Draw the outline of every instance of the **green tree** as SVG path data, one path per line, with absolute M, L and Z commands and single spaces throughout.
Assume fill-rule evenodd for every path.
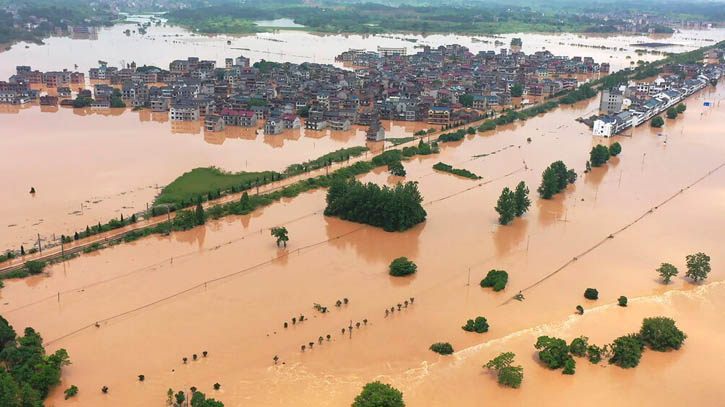
M 517 83 L 510 88 L 510 92 L 512 97 L 521 97 L 523 94 L 523 88 L 521 84 Z
M 576 362 L 573 358 L 569 357 L 565 362 L 564 364 L 564 368 L 562 372 L 564 374 L 571 375 L 575 374 Z
M 621 144 L 618 142 L 614 142 L 609 148 L 609 155 L 613 157 L 615 157 L 621 153 L 622 149 Z
M 42 273 L 46 265 L 47 264 L 43 261 L 37 260 L 29 260 L 24 263 L 24 267 L 27 272 L 32 275 L 38 274 Z
M 404 176 L 406 175 L 406 171 L 404 167 L 400 161 L 396 161 L 388 165 L 388 169 L 391 174 L 395 176 Z
M 518 218 L 528 211 L 530 206 L 531 202 L 528 196 L 529 194 L 529 190 L 524 181 L 521 181 L 517 186 L 514 192 L 515 208 L 515 213 Z
M 587 288 L 584 293 L 584 297 L 591 300 L 597 300 L 598 298 L 598 290 L 597 290 L 593 288 Z
M 539 358 L 545 365 L 551 369 L 557 369 L 563 367 L 567 360 L 572 358 L 569 354 L 569 348 L 564 340 L 559 338 L 544 336 L 540 336 L 534 346 L 539 352 Z
M 442 355 L 448 355 L 453 353 L 454 352 L 453 348 L 451 344 L 447 342 L 439 342 L 431 345 L 429 349 L 433 351 Z
M 587 347 L 587 357 L 590 363 L 597 364 L 602 358 L 603 351 L 599 346 L 592 344 Z
M 682 104 L 684 103 L 679 103 L 676 108 L 677 113 L 681 113 L 685 112 L 686 108 L 686 105 Z
M 271 235 L 276 238 L 276 243 L 278 248 L 280 245 L 280 243 L 283 243 L 285 248 L 287 245 L 287 241 L 289 240 L 288 233 L 287 229 L 284 227 L 275 227 L 271 228 Z
M 473 96 L 469 94 L 464 94 L 459 97 L 459 103 L 464 106 L 467 107 L 471 107 L 472 105 L 473 100 Z
M 498 223 L 502 225 L 506 225 L 509 223 L 515 218 L 517 209 L 516 204 L 516 198 L 514 193 L 508 187 L 504 187 L 498 200 L 495 209 L 499 216 Z
M 480 283 L 480 287 L 493 287 L 493 291 L 500 291 L 504 289 L 507 283 L 508 279 L 508 275 L 506 271 L 502 270 L 497 270 L 493 269 L 488 272 L 486 276 Z
M 639 334 L 629 334 L 615 339 L 611 346 L 612 356 L 608 362 L 623 368 L 637 367 L 641 358 L 644 347 L 644 343 Z
M 17 384 L 11 375 L 3 369 L 0 369 L 0 405 L 10 407 L 20 407 L 20 390 Z
M 201 203 L 202 202 L 198 202 L 195 211 L 195 217 L 194 217 L 196 226 L 197 225 L 203 225 L 205 222 L 205 214 L 204 209 Z
M 487 332 L 489 328 L 489 324 L 487 322 L 486 318 L 479 316 L 474 319 L 476 320 L 469 319 L 466 324 L 467 325 L 462 326 L 462 329 L 469 332 L 473 332 L 482 333 Z
M 0 350 L 6 347 L 5 346 L 16 338 L 16 333 L 13 328 L 6 319 L 0 316 Z
M 515 354 L 511 352 L 506 352 L 499 355 L 485 364 L 484 368 L 497 371 L 498 383 L 507 387 L 518 388 L 523 380 L 523 367 L 519 366 L 513 366 L 513 362 L 515 357 Z
M 620 296 L 618 299 L 618 305 L 622 307 L 626 307 L 628 302 L 628 300 L 626 296 Z
M 404 407 L 403 393 L 388 384 L 386 384 L 377 381 L 366 384 L 363 388 L 362 392 L 357 396 L 352 404 L 352 407 Z
M 639 334 L 645 344 L 655 351 L 666 351 L 672 349 L 679 350 L 687 336 L 687 335 L 676 327 L 674 320 L 666 317 L 653 317 L 644 319 Z
M 664 283 L 669 285 L 671 278 L 677 275 L 678 271 L 676 267 L 669 263 L 662 263 L 660 267 L 657 270 L 658 274 L 662 277 Z
M 710 261 L 710 257 L 704 253 L 699 252 L 694 254 L 686 256 L 686 260 L 687 268 L 686 276 L 695 282 L 698 282 L 706 279 L 708 275 L 711 270 Z
M 74 385 L 72 385 L 64 391 L 65 398 L 66 400 L 70 398 L 75 396 L 78 392 L 78 387 Z
M 666 112 L 666 114 L 667 118 L 672 119 L 673 119 L 677 118 L 678 114 L 678 113 L 675 107 L 669 107 Z
M 567 169 L 566 165 L 561 161 L 556 161 L 546 168 L 542 174 L 542 182 L 537 190 L 543 199 L 551 199 L 553 195 L 562 191 L 566 188 L 569 183 L 573 183 L 576 179 L 576 173 L 572 170 Z
M 416 273 L 417 271 L 417 266 L 414 262 L 407 259 L 407 257 L 400 257 L 395 259 L 390 263 L 389 268 L 389 274 L 396 277 L 405 276 Z
M 180 391 L 177 392 L 175 396 L 176 402 L 177 404 L 182 405 L 182 404 L 186 399 L 184 392 L 180 390 Z
M 651 120 L 651 127 L 657 128 L 661 128 L 664 124 L 664 120 L 661 116 L 657 116 Z
M 592 167 L 599 167 L 604 164 L 609 160 L 610 156 L 609 149 L 605 146 L 600 144 L 592 148 L 590 152 L 590 160 Z
M 580 357 L 584 357 L 587 352 L 588 342 L 588 338 L 585 336 L 581 336 L 572 340 L 569 346 L 569 350 L 572 355 Z

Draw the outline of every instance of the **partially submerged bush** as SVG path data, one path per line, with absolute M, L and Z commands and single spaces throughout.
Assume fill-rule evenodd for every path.
M 497 371 L 498 383 L 504 386 L 515 388 L 519 387 L 523 378 L 523 368 L 520 366 L 513 366 L 512 364 L 516 355 L 511 352 L 505 352 L 491 360 L 483 367 Z
M 487 274 L 485 278 L 480 282 L 481 287 L 493 287 L 493 291 L 500 291 L 504 289 L 507 283 L 508 279 L 508 275 L 506 271 L 502 270 L 490 270 Z
M 639 334 L 629 334 L 615 339 L 611 346 L 612 356 L 609 360 L 609 362 L 623 368 L 637 367 L 641 358 L 644 347 L 644 342 Z
M 544 336 L 540 336 L 537 340 L 535 347 L 539 352 L 539 358 L 545 365 L 551 369 L 557 369 L 564 366 L 568 359 L 572 359 L 569 353 L 569 348 L 564 340 L 559 338 Z
M 389 266 L 389 274 L 396 277 L 401 276 L 406 276 L 417 272 L 417 266 L 414 262 L 407 259 L 407 257 L 399 257 L 392 261 Z
M 592 288 L 587 288 L 584 293 L 584 297 L 591 300 L 597 300 L 598 298 L 598 292 L 596 289 Z
M 655 351 L 666 351 L 672 349 L 679 350 L 687 336 L 687 335 L 676 327 L 675 320 L 665 317 L 644 318 L 640 332 L 640 336 L 645 344 Z
M 437 342 L 439 343 L 435 343 L 430 346 L 430 350 L 443 355 L 448 355 L 453 353 L 453 348 L 451 344 L 446 342 Z
M 489 328 L 489 324 L 487 322 L 486 318 L 479 316 L 475 320 L 469 319 L 466 324 L 461 328 L 464 330 L 469 332 L 473 332 L 482 333 L 487 332 Z

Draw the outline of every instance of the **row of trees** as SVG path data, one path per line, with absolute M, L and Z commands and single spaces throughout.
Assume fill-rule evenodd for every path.
M 336 216 L 346 220 L 363 223 L 382 228 L 387 231 L 404 231 L 424 221 L 427 214 L 421 205 L 422 197 L 415 182 L 398 183 L 395 187 L 391 188 L 385 186 L 381 187 L 373 183 L 364 184 L 354 179 L 345 180 L 341 179 L 335 179 L 329 188 L 326 199 L 327 203 L 324 214 L 328 216 Z
M 682 103 L 681 103 L 676 106 L 677 107 L 673 106 L 669 107 L 666 112 L 667 118 L 672 119 L 676 119 L 678 115 L 682 113 L 686 110 L 686 106 Z
M 499 224 L 506 225 L 512 221 L 516 217 L 520 217 L 527 212 L 530 206 L 531 202 L 529 198 L 529 190 L 524 181 L 521 181 L 516 187 L 514 191 L 511 191 L 508 187 L 504 187 L 495 207 L 496 212 L 499 214 Z
M 675 321 L 666 317 L 644 318 L 639 332 L 626 335 L 616 338 L 613 342 L 602 347 L 589 343 L 587 337 L 583 336 L 574 339 L 567 345 L 566 341 L 557 337 L 540 336 L 534 346 L 538 351 L 539 360 L 547 367 L 554 370 L 563 368 L 562 374 L 575 374 L 576 362 L 573 357 L 586 357 L 591 363 L 596 364 L 604 358 L 608 358 L 608 362 L 624 368 L 636 367 L 639 363 L 645 345 L 656 351 L 664 351 L 680 349 L 687 335 L 676 327 Z
M 710 261 L 710 257 L 701 251 L 697 253 L 686 256 L 686 262 L 687 270 L 685 274 L 687 278 L 691 279 L 692 281 L 697 282 L 705 280 L 711 270 Z M 669 284 L 672 277 L 678 275 L 679 271 L 675 266 L 669 263 L 662 263 L 657 271 L 665 284 Z
M 610 157 L 615 157 L 621 153 L 622 149 L 621 144 L 616 142 L 608 147 L 600 144 L 592 148 L 590 152 L 590 159 L 587 163 L 587 171 L 591 167 L 600 167 L 608 161 Z

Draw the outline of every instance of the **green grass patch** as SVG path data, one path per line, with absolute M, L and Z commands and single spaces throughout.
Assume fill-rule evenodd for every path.
M 225 172 L 215 167 L 205 167 L 203 168 L 196 168 L 184 174 L 165 187 L 157 198 L 154 204 L 172 204 L 182 207 L 188 206 L 197 201 L 205 199 L 210 193 L 229 190 L 237 186 L 248 189 L 255 185 L 268 183 L 279 177 L 279 174 L 273 171 L 253 172 L 241 172 L 235 173 Z

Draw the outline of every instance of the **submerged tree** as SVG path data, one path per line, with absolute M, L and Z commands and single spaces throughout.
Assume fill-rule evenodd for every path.
M 505 352 L 494 358 L 484 365 L 484 368 L 497 371 L 498 383 L 505 386 L 515 388 L 519 388 L 523 378 L 523 366 L 513 366 L 513 362 L 515 357 L 515 354 L 511 352 Z
M 508 275 L 506 271 L 502 270 L 490 270 L 487 274 L 485 278 L 480 282 L 481 287 L 492 287 L 494 291 L 500 291 L 504 289 L 507 283 L 508 279 Z
M 669 263 L 662 263 L 660 267 L 657 270 L 658 274 L 662 277 L 664 283 L 669 285 L 671 278 L 677 275 L 678 271 L 676 267 Z
M 521 217 L 525 213 L 527 212 L 530 206 L 531 202 L 529 198 L 529 189 L 523 180 L 517 186 L 514 192 L 515 204 L 515 213 L 517 217 Z
M 506 225 L 514 219 L 516 215 L 516 199 L 514 193 L 508 187 L 504 187 L 498 200 L 495 209 L 499 216 L 498 222 L 502 225 Z
M 462 329 L 469 332 L 473 332 L 482 333 L 487 332 L 489 328 L 489 324 L 487 322 L 486 318 L 479 316 L 474 319 L 476 320 L 469 319 L 466 324 L 467 325 L 462 326 Z
M 287 241 L 289 240 L 288 233 L 287 229 L 284 227 L 275 227 L 271 228 L 271 235 L 276 238 L 276 243 L 279 248 L 281 242 L 282 243 L 283 243 L 285 248 L 287 245 Z
M 644 347 L 644 342 L 639 334 L 629 334 L 615 339 L 611 346 L 612 356 L 608 362 L 624 368 L 637 367 L 641 358 Z
M 362 392 L 357 396 L 352 404 L 352 407 L 405 407 L 405 405 L 402 392 L 401 392 L 390 385 L 376 381 L 366 384 L 363 388 Z
M 414 262 L 407 259 L 407 257 L 400 257 L 395 259 L 390 263 L 389 268 L 389 274 L 396 277 L 405 276 L 416 273 L 417 271 L 417 266 Z
M 590 162 L 593 167 L 600 167 L 608 161 L 610 157 L 610 150 L 605 146 L 600 144 L 594 147 L 593 147 L 590 153 Z
M 642 327 L 639 334 L 645 344 L 655 351 L 666 351 L 672 349 L 676 350 L 680 348 L 687 337 L 686 334 L 677 328 L 673 319 L 665 317 L 653 317 L 643 319 Z
M 711 270 L 710 261 L 710 257 L 704 253 L 698 251 L 698 253 L 686 256 L 686 260 L 687 268 L 686 276 L 696 282 L 706 279 L 708 275 Z

